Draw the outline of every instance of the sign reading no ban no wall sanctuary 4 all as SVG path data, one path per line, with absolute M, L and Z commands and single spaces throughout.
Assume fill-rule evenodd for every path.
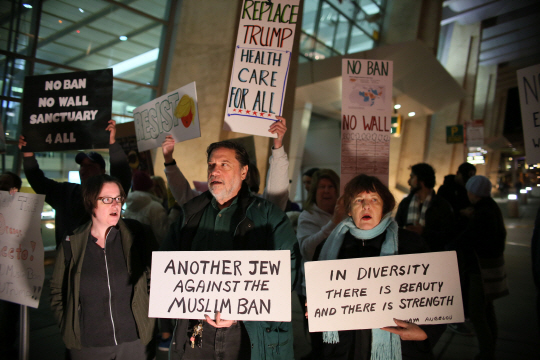
M 269 126 L 282 114 L 285 96 L 285 89 L 289 72 L 295 29 L 299 11 L 299 0 L 275 0 L 271 2 L 245 0 L 242 7 L 226 108 L 224 130 L 269 137 L 277 136 L 268 132 Z
M 25 78 L 24 93 L 22 113 L 22 132 L 28 144 L 21 150 L 30 152 L 49 151 L 59 151 L 85 149 L 105 148 L 109 147 L 109 132 L 105 130 L 111 117 L 113 74 L 112 69 L 30 76 Z

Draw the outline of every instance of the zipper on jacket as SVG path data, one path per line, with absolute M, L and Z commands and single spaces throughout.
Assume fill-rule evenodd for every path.
M 110 230 L 105 239 L 104 248 L 103 250 L 104 252 L 106 269 L 109 294 L 109 308 L 111 321 L 113 329 L 113 334 L 115 345 L 118 345 L 116 337 L 116 334 L 114 321 L 112 313 L 112 306 L 111 302 L 112 300 L 110 283 L 109 274 L 108 264 L 106 252 L 106 246 L 108 235 L 110 234 Z

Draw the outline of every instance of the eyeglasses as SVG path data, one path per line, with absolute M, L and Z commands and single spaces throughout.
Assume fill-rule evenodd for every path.
M 100 200 L 105 204 L 112 204 L 113 202 L 113 200 L 117 202 L 115 203 L 120 203 L 121 205 L 124 201 L 124 197 L 120 196 L 118 197 L 113 198 L 111 197 L 100 197 L 96 200 Z

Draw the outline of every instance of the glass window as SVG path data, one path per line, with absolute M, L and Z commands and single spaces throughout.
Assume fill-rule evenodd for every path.
M 113 119 L 120 123 L 131 121 L 133 120 L 133 110 L 137 107 L 155 98 L 155 90 L 151 88 L 115 80 L 113 83 L 113 102 L 112 107 Z
M 32 19 L 35 14 L 34 5 L 35 1 L 25 1 L 24 2 L 0 0 L 0 16 L 2 19 L 0 26 L 0 49 L 30 56 L 29 52 L 31 47 L 33 36 L 29 36 L 32 34 Z M 14 29 L 18 29 L 18 33 L 14 31 Z
M 315 27 L 317 20 L 316 18 L 318 9 L 318 1 L 304 1 L 304 6 L 302 22 L 302 30 L 308 34 L 314 35 Z
M 336 51 L 342 54 L 345 54 L 347 49 L 346 50 L 347 40 L 348 36 L 351 22 L 342 15 L 340 15 L 338 21 L 334 40 L 333 47 Z
M 325 2 L 322 7 L 321 16 L 319 23 L 319 27 L 318 31 L 317 36 L 320 41 L 324 43 L 328 46 L 332 46 L 337 24 L 339 17 L 339 13 L 326 3 Z
M 167 0 L 140 0 L 129 4 L 130 7 L 152 16 L 162 19 L 167 19 L 168 15 L 168 9 Z
M 370 37 L 363 31 L 359 28 L 354 25 L 351 34 L 351 38 L 348 53 L 354 53 L 363 51 L 371 49 L 374 47 L 374 40 Z

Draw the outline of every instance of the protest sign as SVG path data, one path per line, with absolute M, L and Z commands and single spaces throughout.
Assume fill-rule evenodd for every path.
M 540 163 L 540 100 L 539 96 L 540 82 L 540 64 L 526 68 L 517 71 L 519 94 L 520 96 L 521 114 L 524 137 L 526 160 L 527 164 L 535 164 Z
M 222 319 L 231 320 L 256 321 L 291 321 L 291 288 L 290 251 L 279 250 L 277 251 L 219 251 L 153 252 L 152 266 L 149 316 L 163 318 L 204 319 L 205 313 L 214 319 L 214 311 L 220 311 Z
M 196 86 L 195 81 L 185 86 L 162 96 L 136 108 L 133 112 L 137 141 L 137 145 L 140 152 L 156 148 L 160 146 L 167 135 L 172 135 L 176 142 L 179 142 L 195 138 L 200 137 L 200 125 L 198 113 Z
M 53 74 L 47 75 L 31 76 L 25 77 L 22 116 L 23 135 L 28 144 L 21 150 L 29 152 L 74 150 L 81 149 L 109 148 L 109 132 L 105 130 L 111 117 L 113 77 L 112 69 L 99 70 Z
M 464 317 L 457 261 L 455 252 L 429 253 L 309 262 L 305 263 L 306 286 L 310 332 L 380 328 L 386 326 L 395 326 L 394 318 L 421 324 L 434 324 L 464 322 Z
M 482 147 L 484 144 L 484 123 L 483 119 L 475 119 L 477 120 L 467 121 L 466 126 L 465 136 L 467 147 Z
M 43 207 L 45 196 L 18 192 L 12 195 L 5 191 L 0 191 L 0 299 L 35 308 L 38 307 L 44 279 L 44 250 L 40 231 L 41 213 Z
M 384 184 L 388 186 L 389 168 L 389 157 L 391 130 L 393 62 L 384 60 L 343 59 L 342 64 L 342 123 L 341 156 L 341 192 L 343 192 L 346 184 L 358 174 L 365 174 L 378 177 Z
M 294 34 L 299 11 L 299 0 L 275 0 L 271 2 L 244 0 L 241 12 L 240 21 L 226 108 L 225 120 L 223 129 L 248 134 L 270 137 L 278 137 L 268 132 L 270 126 L 282 112 L 294 38 Z

